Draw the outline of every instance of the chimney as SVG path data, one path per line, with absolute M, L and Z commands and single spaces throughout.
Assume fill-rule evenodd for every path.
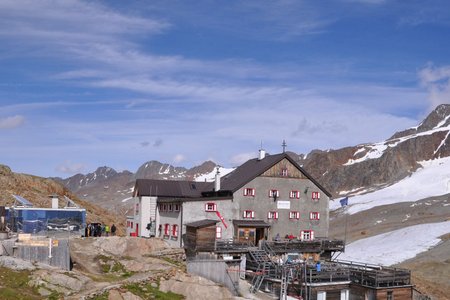
M 214 189 L 216 192 L 220 190 L 220 177 L 219 166 L 217 166 L 217 171 L 215 175 L 215 186 L 214 184 L 215 188 Z
M 258 160 L 260 160 L 264 159 L 266 154 L 265 150 L 261 149 L 259 151 L 259 155 Z
M 49 197 L 51 198 L 52 204 L 52 209 L 58 209 L 59 207 L 59 201 L 58 196 L 54 194 L 55 195 L 50 195 Z

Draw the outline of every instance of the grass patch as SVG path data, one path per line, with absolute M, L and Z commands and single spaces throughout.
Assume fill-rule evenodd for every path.
M 30 271 L 15 271 L 4 267 L 0 267 L 0 299 L 8 300 L 11 299 L 28 299 L 32 300 L 37 299 L 42 299 L 44 298 L 37 293 L 37 288 L 31 287 L 27 284 L 30 280 Z
M 87 298 L 87 299 L 92 300 L 108 300 L 109 298 L 109 291 L 105 291 L 105 292 L 99 295 L 95 295 L 97 296 Z
M 163 292 L 159 290 L 159 283 L 157 287 L 154 287 L 149 283 L 142 284 L 136 283 L 132 284 L 128 284 L 121 287 L 126 289 L 132 293 L 144 299 L 149 299 L 172 300 L 179 300 L 184 299 L 184 296 L 170 292 Z
M 120 277 L 123 278 L 127 278 L 133 275 L 136 272 L 131 272 L 127 270 L 123 264 L 111 257 L 110 257 L 103 255 L 97 255 L 96 258 L 100 266 L 101 272 L 108 278 L 101 278 L 103 279 L 107 279 L 108 281 L 112 281 L 116 280 Z

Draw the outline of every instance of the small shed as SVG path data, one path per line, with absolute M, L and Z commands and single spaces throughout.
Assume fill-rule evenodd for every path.
M 212 252 L 215 250 L 216 232 L 216 226 L 219 220 L 204 219 L 204 220 L 197 221 L 190 223 L 186 224 L 186 236 L 184 245 L 186 252 L 187 256 L 191 257 L 195 255 L 200 252 Z

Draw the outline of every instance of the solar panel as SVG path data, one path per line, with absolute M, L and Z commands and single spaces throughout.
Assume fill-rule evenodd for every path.
M 28 200 L 22 197 L 17 195 L 13 195 L 13 197 L 17 200 L 15 201 L 20 203 L 20 205 L 18 206 L 33 207 L 33 204 Z
M 67 201 L 66 207 L 72 207 L 79 208 L 79 206 L 72 200 L 66 196 L 64 194 L 64 197 Z

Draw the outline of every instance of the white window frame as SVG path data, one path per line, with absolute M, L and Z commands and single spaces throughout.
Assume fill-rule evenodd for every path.
M 172 212 L 173 210 L 173 204 L 171 203 L 168 204 L 168 209 L 167 210 L 168 212 Z
M 300 218 L 300 212 L 298 211 L 290 211 L 289 214 L 289 219 L 294 219 L 299 220 Z
M 281 171 L 281 176 L 286 177 L 288 176 L 288 169 L 286 168 L 282 168 Z
M 300 191 L 296 190 L 292 190 L 290 193 L 290 199 L 300 199 Z
M 270 219 L 276 219 L 274 220 L 278 219 L 278 212 L 274 211 L 269 211 L 267 215 L 267 218 Z
M 312 200 L 318 201 L 319 199 L 320 201 L 320 192 L 312 192 L 312 196 L 311 194 Z
M 208 212 L 216 212 L 217 210 L 217 205 L 215 203 L 209 202 L 205 204 L 205 211 Z
M 174 210 L 175 212 L 179 212 L 180 210 L 180 204 L 174 204 Z
M 310 212 L 310 220 L 320 220 L 320 213 L 318 212 Z
M 222 237 L 222 227 L 218 226 L 216 228 L 216 239 L 221 239 Z
M 243 218 L 246 219 L 254 219 L 255 215 L 255 212 L 251 210 L 244 210 L 243 213 Z
M 313 241 L 314 239 L 314 231 L 312 230 L 302 230 L 300 233 L 300 239 L 303 241 Z
M 244 188 L 243 193 L 244 196 L 255 196 L 255 189 L 253 188 Z
M 270 189 L 269 192 L 269 196 L 270 198 L 274 197 L 274 195 L 275 193 L 275 197 L 277 197 L 278 199 L 280 192 L 279 194 L 279 190 L 275 189 Z

